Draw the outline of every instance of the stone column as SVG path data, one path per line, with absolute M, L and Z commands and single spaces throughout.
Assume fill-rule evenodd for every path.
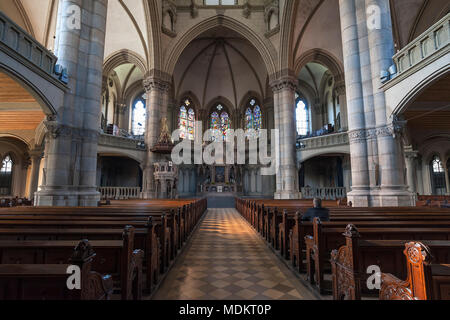
M 42 151 L 35 151 L 30 153 L 31 163 L 31 170 L 29 188 L 28 192 L 30 199 L 34 199 L 35 195 L 35 193 L 38 189 L 39 173 L 40 166 L 43 153 Z
M 167 114 L 167 102 L 167 96 L 170 86 L 169 82 L 163 80 L 155 77 L 149 77 L 144 80 L 144 86 L 147 96 L 146 104 L 147 112 L 147 116 L 145 132 L 145 141 L 147 148 L 146 163 L 145 161 L 143 176 L 143 192 L 142 194 L 144 199 L 151 199 L 156 196 L 155 192 L 154 163 L 160 158 L 150 150 L 157 144 L 160 134 L 160 126 L 162 115 Z
M 100 197 L 96 185 L 97 154 L 99 131 L 99 109 L 101 105 L 102 83 L 102 71 L 103 65 L 107 7 L 107 0 L 94 0 L 90 1 L 74 0 L 60 0 L 59 4 L 56 34 L 55 53 L 58 58 L 58 64 L 67 69 L 69 80 L 68 85 L 69 89 L 64 98 L 64 105 L 59 108 L 57 116 L 49 117 L 45 123 L 47 128 L 44 179 L 45 183 L 36 197 L 35 205 L 66 206 L 96 206 Z M 73 6 L 80 8 L 81 16 L 81 24 L 79 29 L 67 22 L 73 18 Z
M 365 116 L 363 92 L 362 85 L 358 25 L 356 11 L 355 0 L 340 0 L 339 2 L 344 61 L 347 107 L 350 146 L 352 177 L 352 191 L 348 193 L 348 199 L 353 202 L 353 206 L 369 206 L 370 202 L 370 186 L 368 162 L 368 153 L 366 140 L 367 136 L 367 132 L 365 129 Z
M 372 81 L 373 101 L 375 114 L 376 130 L 378 149 L 378 160 L 381 179 L 381 190 L 379 200 L 379 205 L 384 206 L 405 206 L 412 205 L 411 196 L 408 192 L 404 177 L 404 161 L 401 137 L 395 126 L 388 118 L 392 119 L 387 113 L 385 94 L 380 78 L 381 71 L 385 71 L 393 64 L 394 46 L 391 15 L 389 0 L 366 0 L 366 13 L 370 15 L 370 8 L 377 8 L 379 11 L 381 24 L 370 27 L 370 22 L 369 20 L 368 35 Z
M 275 141 L 278 147 L 277 160 L 279 160 L 277 174 L 277 189 L 275 195 L 275 199 L 299 199 L 301 196 L 298 187 L 298 174 L 296 164 L 296 149 L 295 151 L 297 132 L 296 134 L 295 113 L 295 96 L 297 80 L 293 77 L 285 77 L 276 81 L 271 85 L 276 98 L 274 102 L 275 116 L 275 127 L 279 132 L 279 141 Z
M 342 131 L 348 131 L 348 120 L 346 98 L 346 91 L 345 82 L 341 81 L 337 83 L 336 82 L 335 93 L 339 100 L 340 112 L 341 127 Z
M 444 168 L 445 172 L 446 190 L 446 195 L 450 195 L 450 184 L 449 171 L 447 166 L 445 164 Z
M 416 194 L 417 190 L 416 179 L 415 180 L 416 174 L 416 168 L 417 170 L 416 162 L 418 154 L 418 152 L 413 150 L 411 145 L 407 147 L 405 147 L 405 155 L 407 175 L 407 181 L 410 193 Z

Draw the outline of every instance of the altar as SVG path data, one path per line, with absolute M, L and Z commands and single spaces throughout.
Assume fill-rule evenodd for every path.
M 202 194 L 211 193 L 232 193 L 237 194 L 242 192 L 242 186 L 240 176 L 241 178 L 240 170 L 238 167 L 230 165 L 214 165 L 212 166 L 202 166 L 198 172 L 201 183 L 198 184 L 198 192 Z

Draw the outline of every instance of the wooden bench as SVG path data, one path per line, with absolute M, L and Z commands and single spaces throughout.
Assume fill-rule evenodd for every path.
M 431 249 L 421 242 L 411 242 L 405 244 L 404 254 L 407 267 L 407 276 L 406 280 L 401 280 L 389 273 L 381 273 L 381 286 L 379 300 L 450 300 L 450 264 L 439 264 L 433 263 L 433 259 Z
M 406 277 L 407 264 L 402 254 L 403 247 L 411 240 L 361 240 L 358 229 L 352 225 L 348 225 L 344 234 L 346 244 L 337 249 L 332 251 L 331 256 L 333 295 L 334 300 L 360 300 L 362 292 L 369 294 L 371 293 L 365 285 L 369 276 L 366 272 L 368 267 L 374 265 L 379 267 L 381 271 L 398 275 L 402 277 Z M 444 263 L 450 259 L 450 241 L 428 240 L 420 241 L 425 244 L 433 250 L 436 263 Z M 377 293 L 377 290 L 373 290 L 372 294 Z
M 93 263 L 93 268 L 98 272 L 112 274 L 116 282 L 119 283 L 121 294 L 123 300 L 129 300 L 133 299 L 140 300 L 142 293 L 142 268 L 143 250 L 134 250 L 134 229 L 131 225 L 124 228 L 123 236 L 123 240 L 98 240 L 89 242 L 96 252 L 96 258 Z M 0 242 L 0 264 L 63 264 L 67 263 L 67 257 L 71 253 L 78 243 L 78 241 L 65 240 L 47 241 L 12 241 L 4 240 Z
M 92 270 L 92 264 L 96 255 L 88 241 L 81 241 L 75 248 L 66 264 L 0 264 L 0 300 L 109 300 L 113 292 L 113 281 L 111 275 L 103 275 Z M 79 266 L 81 273 L 81 288 L 72 290 L 67 287 L 67 282 L 69 275 L 67 271 L 73 265 Z
M 346 228 L 324 226 L 317 217 L 315 218 L 313 226 L 313 236 L 305 236 L 307 267 L 307 277 L 312 284 L 316 284 L 321 293 L 325 293 L 325 286 L 323 282 L 326 264 L 328 263 L 331 251 L 345 244 L 345 239 L 342 235 Z M 439 225 L 435 226 L 431 225 L 426 228 L 422 227 L 412 227 L 407 225 L 400 227 L 391 227 L 388 222 L 381 224 L 375 226 L 367 225 L 358 229 L 360 234 L 366 239 L 375 240 L 400 240 L 404 239 L 411 240 L 420 240 L 424 239 L 435 240 L 450 240 L 450 223 L 445 229 Z

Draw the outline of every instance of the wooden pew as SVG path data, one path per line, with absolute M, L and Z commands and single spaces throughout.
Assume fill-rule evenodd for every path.
M 110 300 L 113 290 L 113 281 L 111 275 L 103 275 L 92 270 L 92 265 L 96 255 L 88 241 L 81 241 L 75 248 L 72 254 L 66 264 L 0 264 L 0 300 Z M 78 266 L 81 271 L 81 286 L 80 290 L 69 290 L 67 286 L 68 275 L 67 270 L 74 265 Z
M 123 236 L 123 240 L 107 240 L 89 241 L 90 245 L 95 249 L 97 256 L 93 263 L 93 268 L 98 272 L 112 274 L 115 279 L 120 285 L 122 300 L 141 299 L 142 291 L 142 268 L 143 250 L 134 250 L 134 229 L 131 225 L 124 228 Z M 0 242 L 0 250 L 1 264 L 65 264 L 68 256 L 73 250 L 78 242 L 69 240 L 45 241 L 12 241 L 4 240 Z
M 341 234 L 346 230 L 343 228 L 325 227 L 318 218 L 315 218 L 313 228 L 313 236 L 305 236 L 307 267 L 307 276 L 311 283 L 316 284 L 322 294 L 325 292 L 325 287 L 323 282 L 325 270 L 325 265 L 329 260 L 330 254 L 332 250 L 345 244 L 345 239 Z M 433 240 L 450 240 L 450 227 L 445 228 L 435 227 L 421 228 L 413 227 L 389 227 L 386 223 L 386 227 L 383 226 L 358 228 L 358 232 L 366 239 L 375 240 L 403 240 L 401 239 L 418 240 L 426 239 Z
M 346 243 L 337 250 L 333 250 L 331 254 L 333 297 L 336 300 L 360 300 L 362 291 L 366 293 L 371 293 L 365 285 L 369 276 L 366 272 L 367 268 L 372 265 L 378 266 L 380 270 L 386 273 L 391 273 L 405 277 L 407 268 L 405 259 L 403 258 L 402 251 L 405 246 L 410 240 L 361 240 L 359 232 L 354 225 L 349 225 L 346 229 L 344 235 Z M 444 263 L 450 260 L 450 241 L 428 240 L 423 240 L 422 242 L 432 249 L 437 263 Z
M 405 243 L 404 255 L 407 266 L 407 279 L 403 281 L 391 274 L 387 273 L 381 273 L 381 287 L 379 297 L 380 300 L 450 300 L 450 264 L 436 264 L 432 263 L 433 258 L 431 253 L 431 249 L 422 243 L 418 242 Z

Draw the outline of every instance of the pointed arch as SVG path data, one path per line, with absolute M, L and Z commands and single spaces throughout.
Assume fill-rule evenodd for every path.
M 257 50 L 261 56 L 265 64 L 268 74 L 272 74 L 275 73 L 276 67 L 276 62 L 277 54 L 275 49 L 268 39 L 263 39 L 247 26 L 236 20 L 226 16 L 218 15 L 205 20 L 189 29 L 185 34 L 181 36 L 179 40 L 169 51 L 168 57 L 164 65 L 163 72 L 170 75 L 173 74 L 176 64 L 186 47 L 195 39 L 203 33 L 213 28 L 220 26 L 233 30 L 249 41 Z

